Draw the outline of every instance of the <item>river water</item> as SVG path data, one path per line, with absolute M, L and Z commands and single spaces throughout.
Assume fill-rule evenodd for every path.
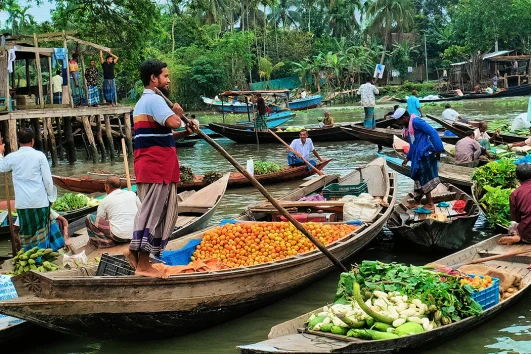
M 163 340 L 138 343 L 96 340 L 69 336 L 48 331 L 34 331 L 35 336 L 16 352 L 32 352 L 60 354 L 73 353 L 151 353 L 155 354 L 178 353 L 237 353 L 236 345 L 265 340 L 272 326 L 329 303 L 333 300 L 338 279 L 338 273 L 333 273 L 298 293 L 271 305 L 242 317 L 187 336 Z M 531 295 L 528 294 L 509 310 L 480 327 L 454 339 L 439 343 L 422 353 L 531 353 Z M 334 158 L 324 171 L 329 174 L 336 173 L 344 175 L 356 166 L 361 165 L 375 158 L 377 149 L 375 145 L 361 141 L 330 143 L 315 143 L 316 147 L 322 157 Z M 370 246 L 357 256 L 356 262 L 365 259 L 402 262 L 410 264 L 423 264 L 441 257 L 401 248 L 399 244 L 394 244 L 390 235 L 384 231 Z M 468 119 L 492 119 L 511 118 L 527 110 L 527 104 L 520 99 L 518 103 L 507 100 L 507 105 L 488 100 L 458 102 L 454 108 Z M 201 174 L 210 171 L 233 171 L 232 167 L 205 142 L 201 141 L 194 147 L 178 151 L 181 163 L 192 168 L 194 173 Z M 285 164 L 285 150 L 279 144 L 238 145 L 227 139 L 217 139 L 219 143 L 244 166 L 247 159 L 264 160 Z M 234 217 L 248 205 L 261 201 L 263 197 L 252 188 L 228 190 L 211 223 L 215 223 L 224 218 Z M 72 166 L 63 163 L 52 171 L 57 175 L 80 175 L 97 168 L 123 174 L 123 163 L 94 164 L 81 161 Z M 327 107 L 336 122 L 356 122 L 363 119 L 363 110 L 358 107 Z M 317 123 L 316 118 L 323 115 L 324 108 L 298 114 L 289 125 L 306 126 Z M 284 194 L 298 185 L 301 181 L 296 181 L 267 187 L 276 197 Z M 473 230 L 475 243 L 492 235 L 480 219 L 476 225 L 480 231 Z M 411 189 L 412 181 L 398 174 L 400 197 Z M 377 106 L 376 116 L 380 117 L 392 108 L 393 103 Z M 425 106 L 428 114 L 439 115 L 444 108 L 437 106 Z M 197 114 L 203 124 L 211 120 Z M 393 153 L 388 149 L 383 152 Z M 81 150 L 80 159 L 84 158 Z

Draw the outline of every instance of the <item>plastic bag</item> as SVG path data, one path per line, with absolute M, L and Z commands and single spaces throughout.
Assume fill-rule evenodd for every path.
M 252 158 L 247 160 L 247 164 L 246 169 L 250 175 L 254 175 L 254 162 Z
M 73 255 L 69 255 L 65 254 L 63 257 L 63 266 L 66 268 L 74 268 L 88 265 L 89 262 L 84 249 L 81 253 Z
M 353 196 L 345 196 L 340 200 L 345 202 L 343 209 L 343 220 L 346 222 L 354 220 L 358 220 L 364 222 L 369 222 L 373 220 L 378 211 L 380 202 L 369 194 L 367 193 L 361 193 L 359 197 Z
M 531 127 L 531 123 L 527 120 L 527 113 L 523 113 L 514 118 L 514 119 L 512 123 L 511 128 L 512 131 L 520 129 L 527 129 Z

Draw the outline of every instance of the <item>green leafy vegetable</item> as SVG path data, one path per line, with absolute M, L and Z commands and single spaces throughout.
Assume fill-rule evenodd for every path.
M 66 194 L 60 197 L 54 202 L 53 207 L 54 210 L 62 212 L 80 209 L 86 207 L 89 202 L 89 197 L 81 193 L 77 194 L 70 193 L 66 193 Z
M 491 223 L 504 225 L 508 227 L 511 221 L 510 211 L 509 198 L 514 189 L 501 188 L 500 186 L 496 187 L 485 186 L 484 188 L 486 192 L 479 202 L 487 214 L 486 216 Z
M 518 186 L 518 182 L 516 178 L 516 166 L 513 160 L 509 159 L 500 159 L 500 160 L 491 162 L 475 170 L 472 180 L 477 182 L 478 188 L 478 193 L 481 198 L 485 192 L 485 186 L 508 188 L 515 188 Z
M 272 162 L 262 161 L 255 161 L 254 164 L 254 174 L 257 175 L 269 174 L 270 173 L 279 172 L 282 168 L 281 166 L 277 164 Z

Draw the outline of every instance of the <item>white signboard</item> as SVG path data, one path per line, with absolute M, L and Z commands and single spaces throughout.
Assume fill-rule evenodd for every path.
M 375 71 L 373 77 L 376 77 L 380 79 L 384 76 L 383 75 L 385 69 L 385 65 L 379 64 L 377 64 L 375 68 Z

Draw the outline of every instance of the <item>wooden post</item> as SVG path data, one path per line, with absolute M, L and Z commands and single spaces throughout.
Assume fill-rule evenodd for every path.
M 96 137 L 98 145 L 99 145 L 102 159 L 100 160 L 105 163 L 106 158 L 106 154 L 105 145 L 102 136 L 102 130 L 101 121 L 103 117 L 103 115 L 100 115 L 96 116 Z
M 32 128 L 35 134 L 35 148 L 38 150 L 42 151 L 46 154 L 43 147 L 43 143 L 41 133 L 39 119 L 37 118 L 33 119 L 31 119 Z
M 84 59 L 82 54 L 80 54 L 81 63 L 83 76 L 83 82 L 85 95 L 87 107 L 89 105 L 88 92 L 88 88 L 85 76 L 85 66 Z M 105 156 L 103 156 L 103 161 L 105 160 Z
M 66 63 L 67 71 L 67 80 L 68 86 L 67 84 L 70 101 L 70 104 L 71 108 L 74 108 L 74 97 L 73 97 L 71 84 L 70 75 L 68 53 L 67 43 L 66 34 L 64 30 L 63 29 L 64 47 L 64 48 L 66 52 L 66 59 L 64 59 L 68 62 Z
M 17 135 L 16 120 L 12 119 L 8 119 L 8 142 L 11 154 L 13 152 L 19 151 L 18 150 L 17 139 Z
M 50 148 L 49 134 L 48 133 L 46 118 L 43 118 L 43 144 L 44 148 L 43 151 L 46 156 L 48 156 L 48 152 L 51 151 Z
M 106 136 L 106 138 L 108 142 L 108 145 L 110 153 L 110 158 L 112 162 L 114 162 L 115 156 L 115 152 L 114 148 L 113 141 L 112 131 L 110 123 L 110 119 L 109 115 L 105 115 L 104 117 Z
M 51 57 L 48 57 L 49 73 L 49 92 L 50 104 L 53 104 L 53 88 L 52 81 L 53 73 L 52 62 Z
M 92 154 L 92 159 L 94 163 L 98 163 L 98 152 L 96 146 L 95 141 L 90 122 L 88 116 L 82 116 L 81 120 L 83 124 L 87 138 L 88 138 L 89 148 Z
M 125 132 L 125 136 L 127 145 L 128 153 L 129 156 L 133 156 L 132 132 L 131 125 L 130 116 L 129 112 L 124 114 Z
M 34 37 L 35 55 L 36 64 L 37 72 L 39 101 L 41 109 L 44 109 L 44 99 L 43 90 L 42 73 L 40 60 L 40 56 L 38 48 L 38 42 L 36 33 L 34 33 Z
M 30 81 L 30 74 L 29 63 L 29 59 L 26 59 L 25 61 L 26 67 L 25 65 L 26 83 L 26 88 L 28 89 L 28 93 L 29 95 Z
M 76 153 L 73 134 L 72 129 L 71 117 L 66 117 L 63 119 L 64 125 L 64 133 L 67 156 L 69 163 L 72 164 L 76 161 Z
M 55 136 L 53 131 L 52 118 L 44 118 L 45 128 L 46 129 L 48 130 L 49 134 L 49 146 L 51 154 L 52 162 L 52 167 L 56 167 L 58 163 L 58 157 L 57 153 Z
M 57 135 L 57 147 L 58 145 L 57 151 L 59 160 L 63 160 L 64 158 L 63 138 L 62 136 L 63 132 L 62 127 L 62 118 L 56 116 L 55 121 L 56 119 Z

